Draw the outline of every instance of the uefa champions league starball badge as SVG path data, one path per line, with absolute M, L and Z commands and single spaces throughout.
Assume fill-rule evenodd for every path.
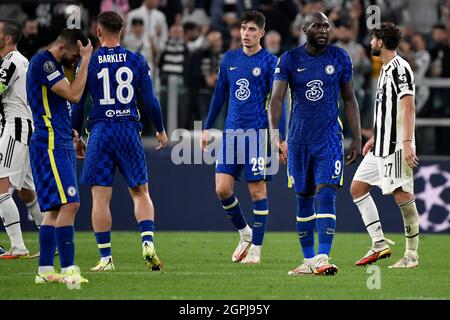
M 261 69 L 258 67 L 256 67 L 252 70 L 252 74 L 256 77 L 260 75 L 261 73 Z
M 335 70 L 334 66 L 332 65 L 327 65 L 325 68 L 325 72 L 329 75 L 330 75 L 334 74 Z

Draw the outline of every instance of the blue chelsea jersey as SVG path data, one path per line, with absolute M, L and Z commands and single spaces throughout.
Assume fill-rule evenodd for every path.
M 32 111 L 35 129 L 30 142 L 42 147 L 50 149 L 60 148 L 65 149 L 73 149 L 72 138 L 72 129 L 70 115 L 70 103 L 65 99 L 59 96 L 51 91 L 52 86 L 61 80 L 65 78 L 63 67 L 53 56 L 49 51 L 44 51 L 37 54 L 31 59 L 27 73 L 26 86 L 28 102 Z
M 128 121 L 136 124 L 141 129 L 143 125 L 139 122 L 140 117 L 137 105 L 137 98 L 145 80 L 151 84 L 144 88 L 151 92 L 145 92 L 146 95 L 152 95 L 153 91 L 150 78 L 150 71 L 146 61 L 141 54 L 132 52 L 119 46 L 114 48 L 100 47 L 91 57 L 88 71 L 87 88 L 93 101 L 93 106 L 88 118 L 89 120 L 88 128 L 98 121 Z
M 273 80 L 273 73 L 275 69 L 277 61 L 277 57 L 263 48 L 255 54 L 250 56 L 246 55 L 242 48 L 226 52 L 221 63 L 218 80 L 213 98 L 211 104 L 212 109 L 216 103 L 221 103 L 226 99 L 221 99 L 220 96 L 228 97 L 228 111 L 225 123 L 225 129 L 259 129 L 268 127 L 268 118 L 267 114 L 268 100 Z M 205 127 L 209 129 L 212 125 L 208 118 Z
M 288 142 L 298 144 L 320 143 L 328 139 L 342 138 L 342 125 L 339 118 L 338 102 L 341 84 L 346 83 L 352 80 L 352 65 L 350 57 L 344 49 L 329 44 L 321 55 L 314 56 L 307 52 L 306 44 L 283 53 L 275 70 L 275 80 L 288 81 L 292 97 L 292 106 L 291 117 L 289 125 Z

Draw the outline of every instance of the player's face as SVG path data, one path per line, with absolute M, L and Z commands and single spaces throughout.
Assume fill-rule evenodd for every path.
M 79 48 L 64 48 L 63 51 L 61 58 L 61 63 L 67 68 L 72 68 L 77 63 L 80 58 Z
M 247 48 L 252 48 L 260 44 L 260 40 L 264 35 L 264 30 L 258 27 L 254 22 L 249 21 L 241 24 L 240 33 L 242 41 L 242 45 Z
M 312 23 L 304 30 L 306 34 L 308 43 L 310 43 L 314 47 L 319 49 L 323 48 L 327 45 L 329 37 L 330 28 L 328 19 L 317 19 Z
M 377 39 L 374 35 L 371 40 L 371 54 L 374 56 L 380 56 L 381 50 L 381 46 L 380 48 L 381 42 L 381 40 Z

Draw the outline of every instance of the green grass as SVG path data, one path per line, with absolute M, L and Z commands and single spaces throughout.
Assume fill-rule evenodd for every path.
M 155 239 L 158 253 L 165 265 L 162 272 L 148 272 L 141 256 L 139 236 L 137 232 L 114 232 L 112 237 L 114 260 L 117 271 L 108 273 L 95 273 L 87 271 L 97 262 L 97 247 L 92 233 L 78 232 L 76 236 L 76 262 L 90 283 L 82 286 L 80 290 L 70 290 L 63 285 L 56 284 L 34 285 L 34 274 L 37 269 L 38 259 L 0 260 L 0 298 L 5 299 L 222 299 L 232 300 L 241 299 L 450 299 L 450 263 L 449 254 L 450 235 L 422 235 L 420 242 L 420 265 L 417 269 L 405 270 L 390 270 L 387 266 L 402 256 L 405 238 L 399 234 L 387 234 L 388 237 L 396 241 L 391 258 L 377 262 L 381 273 L 381 289 L 368 290 L 367 285 L 367 268 L 354 266 L 354 262 L 368 250 L 369 240 L 367 234 L 337 234 L 334 241 L 331 261 L 339 267 L 338 275 L 332 277 L 312 276 L 288 276 L 286 272 L 300 264 L 300 249 L 295 233 L 281 233 L 269 232 L 266 236 L 262 263 L 258 265 L 245 265 L 231 263 L 231 254 L 238 240 L 237 233 L 211 232 L 158 232 Z M 32 253 L 38 250 L 37 233 L 25 233 L 25 241 Z M 0 244 L 8 244 L 6 235 L 3 231 L 0 235 Z M 60 264 L 57 256 L 55 261 Z

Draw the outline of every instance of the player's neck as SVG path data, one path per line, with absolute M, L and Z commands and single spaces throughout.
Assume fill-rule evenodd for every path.
M 396 51 L 388 50 L 385 51 L 381 53 L 383 54 L 380 54 L 380 58 L 385 66 L 387 64 L 397 55 Z
M 243 46 L 243 51 L 247 56 L 251 56 L 257 53 L 262 49 L 261 45 L 256 45 L 258 46 L 248 47 Z
M 0 52 L 0 57 L 3 58 L 9 53 L 13 51 L 16 51 L 17 49 L 18 48 L 14 45 L 15 46 L 7 46 L 2 50 Z
M 114 48 L 120 46 L 120 44 L 116 39 L 112 40 L 108 39 L 109 40 L 103 40 L 101 43 L 101 47 Z
M 58 63 L 61 63 L 61 53 L 55 45 L 54 47 L 53 47 L 48 50 L 53 56 Z
M 317 48 L 312 45 L 309 43 L 306 44 L 306 49 L 308 53 L 315 56 L 319 55 L 325 51 L 326 47 L 326 46 L 321 48 Z

